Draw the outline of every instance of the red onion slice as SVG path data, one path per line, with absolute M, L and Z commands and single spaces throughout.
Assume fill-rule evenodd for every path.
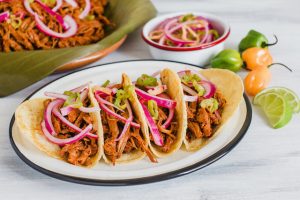
M 85 102 L 84 101 L 88 96 L 88 89 L 84 89 L 80 94 L 80 98 L 81 102 Z
M 171 123 L 174 117 L 175 109 L 173 108 L 171 109 L 169 109 L 169 113 L 168 117 L 165 122 L 162 126 L 164 129 L 167 129 Z M 170 98 L 167 94 L 163 93 L 161 94 L 158 95 L 158 96 L 163 98 L 170 99 Z
M 177 19 L 173 19 L 175 20 L 172 20 L 166 25 L 164 31 L 165 29 L 165 35 L 168 39 L 177 44 L 190 44 L 194 42 L 194 41 L 180 39 L 175 37 L 175 36 L 172 35 L 173 32 L 181 28 L 182 28 L 183 24 L 183 23 L 180 24 L 176 26 L 171 29 L 170 30 L 171 25 L 177 22 Z
M 86 113 L 91 113 L 98 112 L 101 110 L 99 108 L 95 106 L 93 107 L 85 107 L 83 106 L 79 108 L 80 111 Z
M 174 107 L 173 109 L 169 109 L 169 114 L 167 119 L 163 125 L 161 126 L 165 129 L 167 129 L 170 125 L 174 117 L 175 111 Z
M 157 104 L 162 107 L 169 108 L 175 108 L 176 106 L 176 101 L 169 99 L 167 99 L 151 95 L 144 91 L 138 88 L 135 88 L 135 90 L 137 94 L 137 95 L 146 100 L 152 100 L 156 101 Z
M 81 14 L 79 16 L 80 19 L 84 19 L 89 13 L 91 8 L 91 4 L 90 0 L 85 0 L 85 7 Z
M 45 122 L 44 120 L 41 124 L 42 130 L 45 136 L 49 141 L 53 143 L 61 146 L 64 145 L 74 143 L 80 140 L 86 136 L 91 129 L 92 131 L 92 124 L 89 125 L 83 130 L 78 134 L 75 136 L 71 138 L 64 139 L 60 139 L 55 137 L 50 134 L 46 127 Z
M 76 1 L 74 0 L 65 0 L 65 2 L 66 2 L 71 5 L 71 6 L 75 8 L 76 7 L 78 7 L 78 5 Z
M 126 121 L 123 129 L 121 133 L 115 141 L 119 141 L 127 131 L 128 129 L 129 127 L 130 129 L 130 123 L 132 122 L 133 118 L 132 110 L 130 105 L 127 99 L 125 100 L 126 106 L 126 107 L 129 113 L 129 117 Z
M 62 115 L 63 116 L 67 116 L 74 108 L 71 106 L 65 106 L 67 107 L 62 107 L 60 110 L 60 111 Z
M 64 0 L 56 0 L 56 5 L 53 9 L 52 7 L 52 11 L 56 12 L 62 5 L 63 1 Z
M 165 85 L 158 85 L 158 86 L 148 89 L 147 93 L 148 92 L 150 94 L 155 96 L 156 95 L 163 93 L 167 88 L 167 86 Z
M 205 98 L 209 98 L 213 97 L 216 91 L 216 86 L 212 83 L 208 81 L 202 81 L 200 82 L 202 86 L 203 86 L 205 90 L 205 94 L 202 96 Z
M 126 122 L 127 119 L 120 115 L 119 115 L 108 108 L 105 104 L 103 100 L 105 100 L 100 97 L 101 96 L 95 95 L 95 97 L 97 100 L 101 109 L 107 113 L 109 115 L 116 118 L 117 119 L 122 120 L 120 121 Z M 140 128 L 140 124 L 134 123 L 136 122 L 131 122 L 130 125 L 134 126 L 132 127 Z
M 59 99 L 66 100 L 67 100 L 68 96 L 63 94 L 52 92 L 46 92 L 44 93 L 45 95 L 46 96 Z
M 81 129 L 74 124 L 72 123 L 64 117 L 63 116 L 59 111 L 58 108 L 58 106 L 56 106 L 52 109 L 54 110 L 52 111 L 55 116 L 59 118 L 60 121 L 69 127 L 78 132 L 80 132 L 83 130 Z M 90 133 L 87 133 L 87 136 L 91 138 L 98 138 L 98 136 L 94 134 Z
M 191 69 L 186 69 L 188 70 L 183 70 L 176 73 L 178 74 L 180 78 L 184 76 L 184 74 L 185 76 L 187 72 L 192 73 L 190 74 L 195 74 L 201 78 L 201 80 L 203 80 L 207 81 L 207 80 L 199 71 Z
M 64 100 L 58 99 L 56 100 L 55 100 L 49 103 L 46 109 L 45 108 L 44 116 L 45 126 L 50 133 L 55 135 L 58 133 L 55 133 L 54 128 L 52 121 L 51 115 L 52 111 L 56 105 L 57 106 L 62 105 L 64 102 Z
M 147 120 L 147 123 L 149 127 L 151 133 L 155 144 L 159 146 L 163 146 L 163 140 L 161 136 L 157 126 L 155 122 L 151 116 L 151 115 L 147 108 L 144 104 L 141 104 Z
M 89 85 L 93 82 L 90 81 L 90 82 L 84 84 L 69 91 L 73 92 L 77 92 L 81 93 L 84 89 L 88 89 Z
M 35 20 L 37 24 L 37 28 L 41 31 L 50 36 L 58 38 L 67 38 L 72 36 L 76 34 L 77 30 L 77 26 L 76 22 L 71 16 L 67 15 L 63 18 L 65 23 L 67 23 L 68 24 L 70 28 L 67 31 L 63 33 L 59 33 L 52 30 L 47 27 L 41 20 L 37 14 L 35 14 Z
M 30 0 L 24 0 L 23 3 L 25 8 L 30 14 L 34 15 L 35 13 L 32 9 L 30 5 Z
M 184 101 L 189 102 L 194 102 L 198 100 L 198 96 L 194 96 L 184 95 Z
M 104 103 L 103 104 L 111 106 L 118 110 L 122 112 L 124 112 L 124 111 L 112 103 L 108 101 L 107 101 L 101 97 L 98 93 L 95 93 L 96 100 L 100 103 Z
M 182 87 L 184 91 L 193 96 L 198 96 L 198 93 L 194 90 L 187 86 L 183 84 L 182 83 Z
M 43 9 L 51 15 L 55 17 L 59 24 L 61 24 L 64 30 L 68 30 L 70 27 L 69 23 L 66 22 L 62 16 L 58 14 L 49 7 L 43 3 L 39 0 L 35 0 Z M 37 13 L 33 14 L 35 15 L 36 18 Z M 50 30 L 48 27 L 47 28 Z
M 0 15 L 0 23 L 7 20 L 7 18 L 8 20 L 10 15 L 9 11 L 4 11 L 6 12 L 2 12 Z

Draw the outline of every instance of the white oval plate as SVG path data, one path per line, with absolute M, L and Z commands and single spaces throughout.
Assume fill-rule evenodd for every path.
M 14 115 L 11 121 L 10 128 L 10 137 L 11 143 L 18 156 L 26 163 L 33 168 L 43 173 L 56 178 L 77 183 L 96 185 L 120 185 L 139 184 L 159 181 L 175 177 L 189 173 L 204 167 L 219 159 L 231 150 L 242 138 L 246 132 L 251 122 L 252 112 L 248 98 L 244 94 L 244 99 L 231 119 L 226 124 L 219 135 L 199 151 L 192 153 L 181 150 L 166 158 L 159 159 L 159 163 L 152 163 L 145 159 L 130 164 L 111 166 L 105 164 L 101 161 L 94 169 L 88 169 L 72 165 L 67 163 L 50 157 L 39 150 L 20 134 L 16 126 L 14 126 Z M 45 91 L 49 91 L 62 92 L 66 90 L 71 89 L 78 85 L 91 81 L 96 84 L 101 84 L 108 79 L 114 82 L 120 82 L 122 72 L 125 72 L 134 80 L 143 73 L 150 74 L 160 69 L 167 67 L 177 71 L 187 68 L 197 68 L 190 64 L 169 61 L 157 60 L 136 60 L 134 61 L 126 61 L 106 64 L 80 70 L 60 78 L 46 85 L 35 92 L 26 99 L 39 97 L 43 97 Z

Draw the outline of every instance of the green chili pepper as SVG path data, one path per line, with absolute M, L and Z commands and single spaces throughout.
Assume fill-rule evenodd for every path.
M 196 81 L 196 82 L 201 81 L 201 79 L 198 75 L 194 74 L 186 74 L 181 77 L 181 81 L 186 84 L 187 84 L 191 82 Z
M 126 107 L 126 105 L 124 101 L 127 97 L 126 98 L 126 94 L 124 90 L 122 89 L 118 89 L 116 93 L 116 98 L 114 102 L 114 105 L 122 109 L 123 111 Z
M 154 77 L 150 76 L 146 74 L 142 74 L 142 76 L 138 78 L 136 83 L 137 85 L 142 87 L 149 86 L 157 86 L 158 84 L 157 79 Z
M 184 22 L 190 20 L 192 20 L 196 17 L 192 14 L 185 14 L 187 15 L 182 15 L 184 16 L 180 17 L 179 22 Z
M 235 50 L 231 49 L 225 49 L 216 55 L 211 61 L 211 63 L 210 63 L 213 68 L 219 68 L 231 70 L 231 71 L 236 72 L 240 70 L 243 64 L 243 61 L 240 55 L 240 53 Z
M 219 105 L 217 100 L 213 98 L 208 98 L 210 99 L 205 99 L 201 101 L 200 105 L 201 107 L 206 109 L 211 113 L 215 112 L 218 108 Z
M 83 105 L 80 98 L 80 93 L 78 92 L 75 93 L 70 91 L 66 91 L 65 90 L 64 95 L 67 95 L 68 97 L 66 101 L 64 103 L 63 107 L 65 107 L 71 105 L 72 105 L 72 107 L 76 108 L 80 108 L 82 105 L 83 107 Z
M 90 21 L 95 19 L 95 15 L 87 15 L 85 18 L 85 19 Z
M 149 100 L 148 103 L 148 109 L 150 113 L 153 118 L 153 119 L 157 120 L 158 118 L 158 108 L 157 103 L 153 100 Z
M 118 89 L 116 93 L 116 97 L 114 103 L 114 105 L 118 107 L 123 110 L 127 107 L 126 106 L 125 100 L 131 97 L 132 90 L 134 89 L 132 85 L 128 86 L 127 86 L 123 89 Z
M 209 29 L 209 34 L 213 34 L 214 38 L 214 40 L 218 39 L 219 38 L 219 34 L 218 31 L 217 31 L 214 29 L 210 30 Z
M 242 52 L 249 48 L 253 47 L 257 47 L 264 48 L 273 45 L 277 44 L 278 40 L 276 36 L 274 34 L 274 36 L 276 40 L 274 43 L 269 44 L 267 39 L 266 36 L 261 33 L 254 30 L 250 30 L 246 36 L 246 37 L 243 38 L 239 44 L 239 51 Z
M 110 81 L 111 80 L 107 80 L 100 86 L 105 87 L 107 87 L 109 85 Z

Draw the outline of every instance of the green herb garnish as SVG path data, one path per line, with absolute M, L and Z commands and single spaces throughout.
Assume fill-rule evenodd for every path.
M 206 109 L 211 113 L 215 112 L 218 108 L 219 104 L 217 100 L 214 98 L 208 98 L 210 99 L 205 99 L 201 101 L 200 105 L 201 107 Z
M 107 80 L 100 86 L 105 87 L 107 87 L 109 85 L 110 81 L 111 80 Z
M 179 20 L 179 22 L 185 22 L 186 21 L 195 19 L 195 16 L 192 14 L 187 14 L 182 16 L 181 16 Z
M 218 39 L 219 38 L 219 34 L 218 31 L 217 31 L 214 29 L 210 30 L 209 29 L 209 34 L 213 34 L 214 38 L 214 40 Z
M 90 21 L 95 19 L 95 15 L 88 15 L 84 18 Z
M 150 86 L 157 86 L 158 84 L 157 79 L 154 77 L 150 76 L 146 74 L 142 74 L 137 80 L 136 85 L 141 87 Z
M 148 109 L 150 113 L 153 118 L 153 119 L 157 120 L 158 118 L 158 107 L 157 103 L 153 100 L 149 100 L 148 103 Z
M 133 86 L 129 85 L 131 86 L 127 86 L 123 89 L 118 89 L 116 93 L 116 98 L 114 102 L 114 105 L 118 107 L 123 110 L 127 107 L 126 106 L 125 100 L 131 97 L 132 89 L 133 91 Z
M 181 77 L 181 81 L 186 84 L 190 83 L 194 81 L 199 82 L 197 81 L 201 81 L 201 78 L 195 74 L 185 74 L 185 75 Z
M 68 97 L 66 101 L 64 103 L 63 107 L 65 107 L 71 105 L 73 106 L 71 107 L 78 108 L 79 108 L 83 106 L 83 105 L 80 98 L 80 93 L 78 92 L 75 93 L 70 91 L 66 91 L 65 90 L 64 95 L 67 95 Z
M 204 87 L 199 84 L 198 84 L 196 80 L 193 80 L 192 84 L 193 82 L 193 86 L 198 93 L 199 96 L 203 96 L 205 92 L 205 91 Z

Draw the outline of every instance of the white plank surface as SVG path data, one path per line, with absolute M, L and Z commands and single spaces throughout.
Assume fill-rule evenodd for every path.
M 66 199 L 121 199 L 125 198 L 134 199 L 160 199 L 164 198 L 171 199 L 205 199 L 209 200 L 218 199 L 224 200 L 229 199 L 249 200 L 258 199 L 272 200 L 277 199 L 300 199 L 300 114 L 294 116 L 291 122 L 284 128 L 277 130 L 271 129 L 258 109 L 254 107 L 252 124 L 247 134 L 237 147 L 222 159 L 206 168 L 186 176 L 167 181 L 145 185 L 125 187 L 103 187 L 87 186 L 64 182 L 44 175 L 30 168 L 19 159 L 9 144 L 8 131 L 10 119 L 19 103 L 32 92 L 38 88 L 61 75 L 53 75 L 39 82 L 28 88 L 8 97 L 0 99 L 0 130 L 1 134 L 0 141 L 0 189 L 1 199 L 19 199 L 23 198 L 51 200 L 55 198 Z M 271 41 L 273 32 L 279 37 L 279 44 L 271 49 L 275 62 L 282 62 L 290 66 L 295 71 L 291 73 L 282 68 L 278 67 L 271 69 L 273 76 L 272 85 L 285 86 L 293 90 L 300 96 L 300 69 L 299 62 L 300 26 L 300 16 L 299 12 L 300 0 L 253 0 L 249 1 L 231 0 L 152 0 L 160 13 L 195 10 L 196 11 L 210 12 L 225 18 L 230 23 L 232 32 L 226 46 L 235 49 L 239 41 L 246 33 L 250 29 L 254 28 L 268 35 Z M 140 38 L 140 32 L 138 31 L 131 35 L 122 47 L 118 51 L 99 61 L 99 64 L 114 61 L 147 58 L 151 58 L 146 46 Z M 245 76 L 245 72 L 241 72 L 240 76 Z

